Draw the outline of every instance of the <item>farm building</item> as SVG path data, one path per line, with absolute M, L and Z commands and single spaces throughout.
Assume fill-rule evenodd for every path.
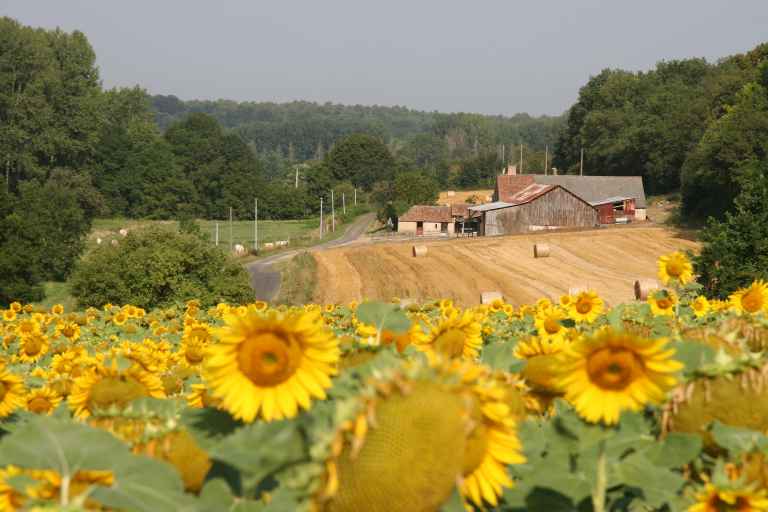
M 494 201 L 506 201 L 514 194 L 533 183 L 545 185 L 559 185 L 596 207 L 606 204 L 615 199 L 619 201 L 633 199 L 632 210 L 634 214 L 630 216 L 627 209 L 631 205 L 627 204 L 623 215 L 614 215 L 613 218 L 621 218 L 625 217 L 629 220 L 645 220 L 647 207 L 642 178 L 638 176 L 588 176 L 566 175 L 516 175 L 506 174 L 496 178 L 497 182 L 493 197 Z
M 468 207 L 473 217 L 478 218 L 480 235 L 490 236 L 569 227 L 596 227 L 599 221 L 597 210 L 586 201 L 562 186 L 530 183 L 521 189 L 513 189 L 502 184 L 503 201 L 496 201 L 482 205 Z M 518 182 L 511 184 L 516 186 Z
M 417 205 L 412 207 L 404 214 L 398 218 L 398 233 L 412 233 L 418 235 L 442 234 L 449 235 L 463 231 L 465 222 L 469 220 L 470 213 L 469 208 L 472 204 L 455 204 L 448 206 L 431 206 Z

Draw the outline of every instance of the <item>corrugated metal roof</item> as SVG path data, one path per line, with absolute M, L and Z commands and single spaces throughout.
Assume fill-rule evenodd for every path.
M 524 204 L 531 201 L 552 190 L 556 186 L 550 185 L 538 184 L 534 183 L 521 190 L 506 200 L 514 205 Z
M 486 203 L 481 205 L 475 206 L 471 206 L 467 209 L 474 212 L 480 212 L 515 206 L 515 204 L 505 202 L 501 201 L 494 201 L 496 202 Z
M 629 197 L 635 199 L 637 208 L 646 208 L 646 199 L 641 176 L 594 176 L 560 175 L 554 176 L 532 175 L 536 183 L 561 186 L 590 203 L 603 201 L 607 198 L 616 197 Z

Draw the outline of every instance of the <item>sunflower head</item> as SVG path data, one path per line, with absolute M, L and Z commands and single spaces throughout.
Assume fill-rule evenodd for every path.
M 647 300 L 652 312 L 653 316 L 674 316 L 676 307 L 678 301 L 677 296 L 674 291 L 668 290 L 661 290 L 650 294 Z
M 690 306 L 695 316 L 699 318 L 706 316 L 709 312 L 711 308 L 708 299 L 704 296 L 698 296 L 691 302 Z
M 482 344 L 482 326 L 475 318 L 471 310 L 466 310 L 462 313 L 455 310 L 448 317 L 443 317 L 437 325 L 432 327 L 426 337 L 414 341 L 418 348 L 427 352 L 451 358 L 462 358 L 473 359 L 478 357 Z
M 569 307 L 569 315 L 576 323 L 593 323 L 604 310 L 604 301 L 593 291 L 582 291 L 575 296 Z
M 336 365 L 340 356 L 337 338 L 325 325 L 319 312 L 287 313 L 272 312 L 265 315 L 258 313 L 225 316 L 225 326 L 213 332 L 219 341 L 209 348 L 204 363 L 204 377 L 213 395 L 222 400 L 222 406 L 237 418 L 251 423 L 258 415 L 268 421 L 297 416 L 299 408 L 309 409 L 311 398 L 325 399 L 325 390 L 331 386 L 330 377 L 336 373 Z
M 768 284 L 761 280 L 755 280 L 749 287 L 740 289 L 733 293 L 729 298 L 731 308 L 741 314 L 747 314 L 752 315 L 768 311 Z
M 559 308 L 550 307 L 540 308 L 535 318 L 535 324 L 539 336 L 545 339 L 554 341 L 563 339 L 567 331 L 567 327 L 563 325 L 562 321 L 567 318 L 566 314 Z
M 142 397 L 164 398 L 163 384 L 159 377 L 154 374 L 147 372 L 137 365 L 132 365 L 126 370 L 119 370 L 114 359 L 112 365 L 108 366 L 99 365 L 75 379 L 69 397 L 69 406 L 78 417 L 85 418 L 97 411 L 107 410 L 112 408 L 124 409 L 135 399 Z
M 664 285 L 673 284 L 685 285 L 693 279 L 693 268 L 691 262 L 684 253 L 677 251 L 659 258 L 658 265 L 658 274 L 659 278 Z
M 25 406 L 27 410 L 36 414 L 50 414 L 59 405 L 62 400 L 61 395 L 49 386 L 42 387 L 29 390 L 25 398 L 26 404 Z
M 675 350 L 667 348 L 667 339 L 646 339 L 624 332 L 618 332 L 605 327 L 593 335 L 582 338 L 569 345 L 559 356 L 559 386 L 564 390 L 566 399 L 573 404 L 579 414 L 589 422 L 603 422 L 609 425 L 617 423 L 622 410 L 639 410 L 647 403 L 660 403 L 666 398 L 666 392 L 676 384 L 675 374 L 683 366 L 671 357 Z

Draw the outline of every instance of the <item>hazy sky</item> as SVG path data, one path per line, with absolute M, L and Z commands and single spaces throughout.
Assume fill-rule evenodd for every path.
M 644 71 L 660 60 L 699 57 L 712 59 L 747 50 L 768 39 L 768 0 L 527 0 L 378 0 L 217 0 L 0 0 L 0 13 L 30 25 L 84 31 L 95 49 L 105 87 L 140 85 L 152 93 L 176 95 L 183 99 L 226 99 L 282 102 L 298 99 L 356 104 L 402 105 L 417 109 L 455 112 L 558 114 L 569 107 L 588 78 L 607 66 Z

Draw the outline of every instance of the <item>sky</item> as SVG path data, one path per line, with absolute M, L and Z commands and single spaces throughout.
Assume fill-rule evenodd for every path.
M 376 0 L 29 0 L 0 0 L 0 15 L 11 16 L 26 25 L 84 31 L 95 50 L 104 87 L 141 85 L 152 94 L 173 94 L 182 99 L 220 99 L 283 102 L 297 100 L 372 105 L 400 105 L 419 110 L 510 115 L 516 113 L 558 115 L 569 108 L 588 79 L 606 68 L 649 70 L 659 61 L 703 56 L 710 61 L 747 50 L 768 39 L 768 0 L 527 0 Z

